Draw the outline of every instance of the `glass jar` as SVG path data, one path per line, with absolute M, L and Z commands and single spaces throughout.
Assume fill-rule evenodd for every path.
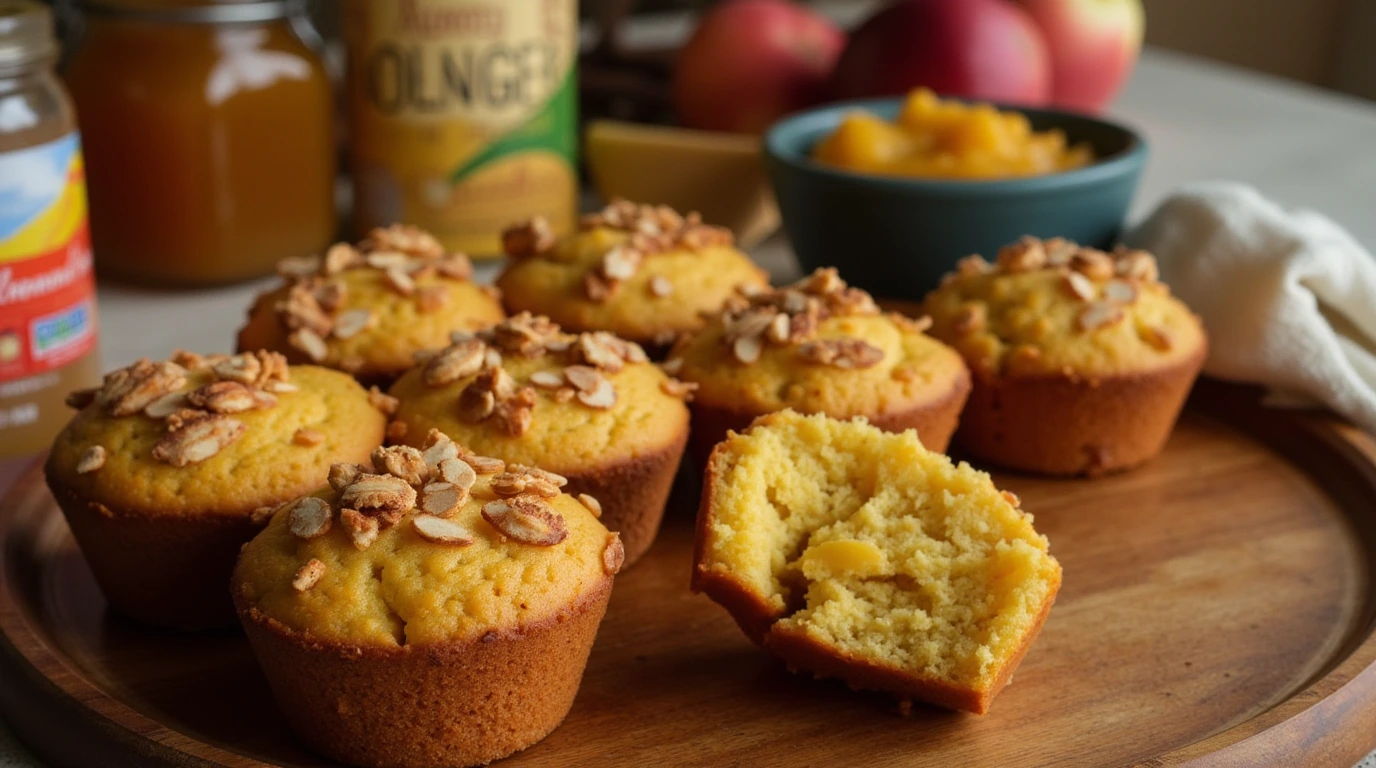
M 68 392 L 99 383 L 94 290 L 81 148 L 70 100 L 51 69 L 57 52 L 49 9 L 31 0 L 0 0 L 0 459 L 30 454 L 45 449 L 71 414 L 63 403 Z
M 291 18 L 300 11 L 295 2 L 211 2 L 207 0 L 87 0 L 82 7 L 80 43 L 64 71 L 81 119 L 88 163 L 95 256 L 100 272 L 144 282 L 190 285 L 223 283 L 268 274 L 279 259 L 319 252 L 335 237 L 334 187 L 336 170 L 331 87 L 320 58 L 295 34 Z

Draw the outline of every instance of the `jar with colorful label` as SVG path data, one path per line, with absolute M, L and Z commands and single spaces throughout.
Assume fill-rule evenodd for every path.
M 344 34 L 347 43 L 351 170 L 354 183 L 354 225 L 361 235 L 374 226 L 402 222 L 433 231 L 449 249 L 480 257 L 500 255 L 500 231 L 512 223 L 543 214 L 560 235 L 573 229 L 577 210 L 576 127 L 577 0 L 345 0 Z
M 33 0 L 0 0 L 0 459 L 36 453 L 46 447 L 71 414 L 63 403 L 69 391 L 95 385 L 99 380 L 95 299 L 82 153 L 70 101 L 51 68 L 57 52 L 49 9 Z

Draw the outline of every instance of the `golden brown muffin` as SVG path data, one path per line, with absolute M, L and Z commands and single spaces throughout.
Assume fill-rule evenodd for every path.
M 330 471 L 330 489 L 282 506 L 266 529 L 245 546 L 233 576 L 232 591 L 241 621 L 288 724 L 314 750 L 350 765 L 431 768 L 484 764 L 534 744 L 560 724 L 572 704 L 623 553 L 618 535 L 609 532 L 582 503 L 552 487 L 548 473 L 473 455 L 438 434 L 424 453 L 404 445 L 378 450 L 370 466 L 338 465 Z M 514 494 L 509 478 L 528 477 L 537 485 Z
M 365 460 L 382 442 L 386 418 L 359 384 L 346 374 L 312 366 L 288 366 L 280 354 L 260 352 L 233 356 L 179 353 L 164 363 L 143 360 L 108 374 L 101 388 L 77 393 L 68 402 L 81 409 L 57 437 L 46 465 L 47 481 L 106 597 L 115 608 L 135 618 L 157 625 L 193 629 L 233 625 L 234 615 L 226 585 L 239 547 L 260 530 L 271 507 L 322 486 L 332 462 Z
M 1046 620 L 1061 582 L 1061 568 L 1014 495 L 997 490 L 989 476 L 924 448 L 914 432 L 888 433 L 865 423 L 785 411 L 762 417 L 745 433 L 732 435 L 714 450 L 707 468 L 698 525 L 693 586 L 726 608 L 749 637 L 797 669 L 844 680 L 853 687 L 878 690 L 959 710 L 983 713 L 1007 682 Z
M 580 332 L 604 330 L 661 352 L 680 333 L 702 327 L 701 313 L 714 311 L 741 286 L 767 287 L 768 276 L 734 245 L 729 230 L 702 224 L 695 213 L 683 216 L 664 206 L 638 205 L 619 199 L 599 213 L 584 217 L 580 232 L 557 243 L 544 222 L 537 220 L 512 228 L 504 236 L 504 244 L 513 261 L 497 280 L 508 309 L 546 315 L 569 331 Z
M 592 496 L 601 506 L 606 526 L 621 533 L 629 566 L 653 543 L 689 432 L 688 389 L 649 362 L 641 347 L 606 333 L 563 334 L 549 319 L 522 314 L 474 336 L 464 337 L 397 381 L 390 393 L 401 402 L 395 418 L 405 429 L 399 441 L 422 448 L 431 430 L 438 430 L 477 452 L 520 464 L 540 466 L 567 478 L 569 493 Z
M 940 452 L 946 448 L 970 388 L 969 374 L 957 353 L 924 333 L 927 323 L 880 312 L 867 292 L 847 287 L 833 269 L 821 269 L 792 286 L 735 297 L 702 331 L 678 342 L 665 364 L 666 370 L 697 387 L 693 403 L 692 456 L 701 463 L 728 431 L 744 429 L 756 416 L 789 408 L 805 413 L 824 413 L 837 418 L 862 417 L 890 432 L 916 428 L 925 445 Z
M 934 322 L 931 333 L 956 348 L 974 372 L 974 387 L 955 441 L 974 456 L 1011 468 L 1056 475 L 1096 475 L 1137 466 L 1161 452 L 1207 353 L 1207 341 L 1199 320 L 1158 281 L 1155 260 L 1147 252 L 1123 250 L 1110 254 L 1064 241 L 1027 238 L 1002 250 L 994 266 L 975 255 L 962 261 L 957 271 L 926 298 L 925 307 Z
M 332 246 L 323 258 L 301 258 L 282 261 L 278 270 L 285 280 L 283 286 L 258 296 L 238 337 L 238 350 L 270 349 L 285 354 L 291 363 L 314 363 L 349 372 L 366 384 L 387 385 L 412 365 L 415 352 L 445 345 L 451 331 L 483 329 L 505 317 L 496 290 L 471 281 L 472 265 L 464 254 L 448 254 L 433 236 L 411 227 L 395 226 L 376 230 L 356 248 L 343 242 Z

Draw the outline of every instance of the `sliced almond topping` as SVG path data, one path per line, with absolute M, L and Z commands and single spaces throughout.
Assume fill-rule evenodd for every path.
M 76 468 L 77 474 L 86 474 L 98 470 L 105 465 L 107 456 L 106 451 L 103 446 L 96 445 L 89 448 L 78 461 Z
M 1169 351 L 1173 345 L 1173 339 L 1169 332 L 1162 327 L 1149 325 L 1138 328 L 1139 336 L 1152 347 L 1160 351 Z
M 555 402 L 560 403 L 566 403 L 572 401 L 577 393 L 576 389 L 572 387 L 561 387 L 553 392 L 552 396 Z
M 318 559 L 312 558 L 297 571 L 292 581 L 292 588 L 298 592 L 304 592 L 315 586 L 326 573 L 326 565 Z
M 542 480 L 561 488 L 567 484 L 568 480 L 565 476 L 537 467 L 518 464 L 508 464 L 508 471 L 516 473 L 521 473 Z
M 329 280 L 316 287 L 313 292 L 317 302 L 324 311 L 332 313 L 338 310 L 345 302 L 347 295 L 347 286 L 339 280 Z
M 656 275 L 649 280 L 648 285 L 648 289 L 652 296 L 662 298 L 670 296 L 674 293 L 674 285 L 669 279 L 661 275 Z
M 375 227 L 369 232 L 367 244 L 374 249 L 399 251 L 409 255 L 430 258 L 438 257 L 444 253 L 444 247 L 434 235 L 416 226 L 401 224 L 393 224 L 386 227 Z
M 462 253 L 451 253 L 435 261 L 434 265 L 438 273 L 445 277 L 456 280 L 466 280 L 471 279 L 473 272 L 472 262 L 467 255 Z
M 660 382 L 660 390 L 669 396 L 690 401 L 700 386 L 697 382 L 685 382 L 671 377 Z
M 581 365 L 573 365 L 565 368 L 563 372 L 565 379 L 579 391 L 590 392 L 598 388 L 605 379 L 595 368 Z
M 1122 320 L 1124 316 L 1122 308 L 1115 304 L 1101 301 L 1089 304 L 1079 315 L 1078 320 L 1080 328 L 1084 331 L 1091 331 L 1114 324 Z
M 482 364 L 484 369 L 496 369 L 501 367 L 503 363 L 503 358 L 499 350 L 488 348 L 484 354 Z
M 441 285 L 432 285 L 419 288 L 416 292 L 416 300 L 418 308 L 421 313 L 431 313 L 439 310 L 447 303 L 449 294 L 447 286 Z
M 643 258 L 641 253 L 636 249 L 622 245 L 611 248 L 603 257 L 601 265 L 602 274 L 608 281 L 623 281 L 628 280 L 635 275 Z
M 456 513 L 462 504 L 467 500 L 468 490 L 457 485 L 447 482 L 432 482 L 423 487 L 419 508 L 427 514 L 439 517 L 448 517 Z
M 882 361 L 884 355 L 883 350 L 860 339 L 854 338 L 843 338 L 839 339 L 825 339 L 806 343 L 799 347 L 799 354 L 806 362 L 844 369 L 862 369 L 870 367 Z
M 446 458 L 439 462 L 435 474 L 445 482 L 452 484 L 466 491 L 471 490 L 477 479 L 477 472 L 470 464 L 458 458 Z
M 579 401 L 589 407 L 597 409 L 608 409 L 614 406 L 617 400 L 617 393 L 612 383 L 604 378 L 600 378 L 599 382 L 592 391 L 579 391 L 576 396 Z
M 357 265 L 363 260 L 360 254 L 351 244 L 341 242 L 331 246 L 325 253 L 322 270 L 325 275 L 333 275 Z
M 1101 281 L 1107 280 L 1113 277 L 1116 271 L 1116 265 L 1113 259 L 1104 252 L 1089 248 L 1081 248 L 1070 257 L 1069 264 L 1070 268 L 1084 274 L 1092 280 Z
M 252 384 L 257 381 L 262 367 L 261 362 L 256 356 L 245 354 L 241 355 L 235 355 L 212 365 L 212 370 L 218 379 L 236 381 L 246 384 Z
M 400 266 L 390 267 L 384 270 L 384 277 L 391 288 L 404 296 L 408 296 L 415 292 L 416 286 L 412 277 Z
M 352 544 L 358 551 L 365 551 L 376 541 L 379 535 L 380 527 L 378 520 L 353 509 L 345 508 L 340 510 L 340 521 L 349 535 Z
M 618 532 L 610 532 L 607 537 L 602 555 L 602 561 L 604 572 L 608 575 L 613 575 L 619 572 L 624 563 L 625 557 L 624 547 Z
M 602 514 L 602 507 L 600 503 L 596 498 L 589 494 L 581 493 L 576 496 L 578 501 L 584 505 L 595 518 L 601 518 Z
M 299 387 L 288 382 L 276 381 L 270 381 L 264 384 L 264 391 L 276 394 L 285 394 L 299 391 Z
M 555 246 L 555 237 L 547 219 L 541 216 L 537 216 L 524 223 L 510 227 L 503 231 L 501 236 L 503 249 L 506 254 L 517 259 L 534 256 L 547 252 Z
M 506 466 L 503 460 L 491 457 L 472 455 L 461 455 L 462 460 L 471 466 L 474 471 L 479 475 L 489 475 L 502 472 Z
M 323 535 L 329 531 L 332 520 L 331 509 L 328 503 L 317 497 L 304 497 L 295 502 L 290 509 L 288 520 L 288 528 L 293 535 L 305 539 L 312 539 Z
M 739 336 L 732 345 L 733 354 L 738 361 L 747 364 L 752 364 L 760 359 L 763 349 L 763 345 L 761 341 L 761 336 Z
M 544 389 L 558 389 L 564 385 L 564 377 L 557 372 L 544 370 L 534 372 L 530 375 L 529 380 L 532 385 Z
M 350 338 L 371 327 L 374 323 L 376 316 L 372 311 L 364 309 L 356 309 L 341 313 L 336 319 L 333 330 L 333 334 L 336 338 L 345 339 Z
M 405 253 L 393 250 L 375 250 L 365 255 L 365 261 L 368 266 L 376 269 L 385 271 L 390 269 L 403 270 L 408 266 L 410 259 Z
M 576 347 L 579 355 L 588 365 L 611 372 L 620 371 L 624 366 L 630 349 L 621 340 L 611 334 L 603 332 L 580 333 Z
M 375 470 L 389 474 L 404 481 L 408 485 L 415 486 L 424 482 L 429 477 L 429 468 L 421 451 L 413 447 L 401 445 L 402 446 L 380 447 L 372 452 L 371 457 Z
M 660 364 L 661 369 L 667 374 L 671 376 L 676 376 L 682 369 L 684 362 L 683 358 L 671 358 Z
M 415 490 L 403 480 L 394 476 L 365 473 L 360 473 L 359 477 L 340 492 L 340 504 L 345 507 L 356 509 L 365 512 L 376 510 L 387 511 L 402 511 L 411 509 L 415 505 L 416 497 Z
M 371 405 L 386 416 L 394 416 L 399 406 L 399 399 L 384 393 L 375 385 L 368 390 L 368 400 Z
M 470 383 L 460 395 L 458 403 L 458 414 L 464 420 L 473 423 L 481 422 L 493 414 L 496 406 L 496 398 L 493 392 L 482 389 Z
M 596 271 L 590 271 L 584 274 L 584 293 L 589 300 L 599 303 L 606 302 L 612 295 L 618 284 L 609 281 Z
M 1127 278 L 1145 283 L 1155 283 L 1159 278 L 1158 265 L 1155 258 L 1148 252 L 1140 250 L 1121 249 L 1115 253 L 1117 273 Z
M 776 344 L 785 344 L 789 342 L 791 337 L 791 319 L 789 315 L 784 313 L 779 313 L 772 318 L 765 332 L 766 339 L 770 342 Z
M 546 502 L 531 496 L 518 496 L 510 499 L 491 501 L 484 505 L 481 512 L 484 519 L 502 534 L 521 543 L 537 546 L 553 546 L 567 538 L 567 528 L 564 519 Z
M 186 383 L 186 370 L 179 365 L 169 362 L 151 363 L 145 359 L 125 368 L 117 370 L 106 376 L 104 385 L 96 395 L 96 400 L 110 416 L 126 416 L 138 413 L 154 401 L 181 388 Z
M 359 465 L 351 463 L 335 463 L 330 466 L 328 473 L 328 483 L 333 490 L 340 491 L 355 482 L 360 476 L 364 470 Z
M 487 348 L 484 342 L 476 338 L 471 338 L 455 343 L 441 351 L 428 362 L 423 372 L 423 379 L 426 384 L 433 387 L 444 386 L 477 373 L 482 369 Z
M 491 479 L 490 489 L 499 496 L 510 497 L 518 495 L 525 492 L 528 483 L 531 478 L 523 474 L 517 473 L 504 472 L 496 475 Z
M 1114 279 L 1106 283 L 1104 289 L 1104 296 L 1105 300 L 1121 304 L 1132 304 L 1138 298 L 1138 289 L 1130 280 Z
M 461 547 L 471 545 L 474 540 L 471 532 L 458 523 L 447 519 L 430 515 L 418 515 L 412 519 L 412 525 L 417 534 L 427 541 L 434 543 Z
M 319 363 L 326 360 L 329 350 L 323 338 L 316 332 L 308 328 L 299 328 L 291 333 L 288 338 L 288 343 L 305 354 L 311 361 Z
M 226 416 L 205 414 L 188 420 L 162 437 L 151 452 L 155 459 L 166 462 L 176 467 L 182 467 L 211 458 L 242 435 L 246 428 L 243 422 Z
M 308 427 L 302 427 L 295 431 L 293 435 L 293 443 L 300 446 L 309 447 L 317 446 L 323 443 L 326 437 L 325 433 L 317 429 Z
M 255 390 L 241 383 L 232 381 L 218 381 L 203 386 L 187 394 L 185 401 L 193 407 L 203 409 L 214 413 L 231 414 L 270 407 L 276 404 L 276 398 L 269 394 Z
M 449 436 L 436 429 L 432 428 L 427 435 L 422 454 L 426 466 L 430 468 L 432 476 L 436 468 L 445 460 L 457 458 L 459 454 L 458 447 Z
M 250 515 L 250 522 L 254 525 L 264 525 L 270 521 L 279 507 L 269 506 L 260 506 L 254 510 Z
M 178 392 L 172 392 L 153 401 L 144 408 L 144 414 L 155 419 L 163 419 L 186 407 L 187 403 L 186 393 Z
M 1095 301 L 1097 294 L 1095 283 L 1079 271 L 1067 271 L 1064 275 L 1064 283 L 1071 293 L 1081 300 L 1086 302 Z
M 64 401 L 67 406 L 74 409 L 79 410 L 83 409 L 95 401 L 100 388 L 88 388 L 73 391 L 68 394 Z

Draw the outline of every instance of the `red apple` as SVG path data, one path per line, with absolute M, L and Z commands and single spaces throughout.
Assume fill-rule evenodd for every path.
M 825 97 L 828 77 L 845 43 L 846 34 L 828 19 L 785 0 L 733 0 L 714 7 L 704 17 L 678 57 L 673 85 L 673 100 L 679 122 L 686 127 L 731 132 L 760 133 L 782 115 L 813 105 Z
M 1032 106 L 1044 105 L 1051 95 L 1051 75 L 1049 59 L 1042 36 L 1027 13 L 1007 0 L 902 0 L 879 11 L 854 32 L 833 73 L 833 94 L 840 99 L 902 94 L 922 85 L 940 94 Z
M 1140 0 L 1023 0 L 1023 5 L 1040 28 L 1046 40 L 1053 71 L 1052 103 L 1060 107 L 1098 113 L 1112 100 L 1131 71 L 1140 49 L 1144 27 L 1144 14 Z

